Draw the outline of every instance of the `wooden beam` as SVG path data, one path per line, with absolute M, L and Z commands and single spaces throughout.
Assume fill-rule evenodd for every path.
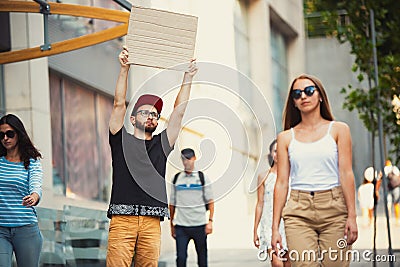
M 41 51 L 40 47 L 29 48 L 16 51 L 12 51 L 0 53 L 0 64 L 4 64 L 48 56 L 54 55 L 90 46 L 114 39 L 123 36 L 127 34 L 128 24 L 123 24 L 118 26 L 101 31 L 91 34 L 55 43 L 51 44 L 51 49 L 49 50 Z
M 130 12 L 95 7 L 58 3 L 49 2 L 51 14 L 65 15 L 78 17 L 82 17 L 112 21 L 117 22 L 128 23 L 130 14 Z M 15 12 L 36 13 L 40 13 L 40 7 L 37 3 L 33 2 L 21 1 L 14 1 L 6 0 L 4 1 L 0 1 L 0 12 Z
M 65 15 L 98 19 L 123 23 L 123 24 L 104 30 L 75 38 L 62 41 L 51 44 L 51 49 L 43 51 L 38 47 L 0 53 L 0 64 L 5 64 L 54 55 L 90 46 L 104 42 L 121 37 L 127 34 L 128 28 L 128 24 L 130 13 L 125 11 L 113 10 L 95 7 L 56 3 L 49 2 L 51 14 Z M 34 2 L 14 1 L 0 1 L 0 12 L 15 12 L 40 13 L 40 8 L 38 4 Z
M 30 2 L 24 1 L 26 2 L 18 1 L 9 1 L 5 0 L 7 1 L 1 1 L 0 4 L 0 12 L 21 12 L 36 13 L 40 13 L 40 5 L 34 2 Z

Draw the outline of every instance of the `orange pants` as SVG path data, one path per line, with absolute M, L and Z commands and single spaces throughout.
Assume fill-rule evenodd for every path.
M 161 234 L 160 217 L 144 216 L 113 215 L 110 223 L 108 240 L 107 263 L 107 267 L 130 267 L 133 259 L 135 263 L 135 266 L 146 267 L 157 267 L 160 253 Z
M 348 266 L 352 258 L 351 251 L 347 252 L 351 248 L 347 244 L 344 235 L 345 226 L 347 219 L 347 209 L 341 188 L 340 186 L 332 189 L 313 193 L 304 191 L 292 190 L 290 194 L 290 198 L 283 210 L 282 214 L 285 224 L 285 230 L 289 250 L 288 254 L 289 258 L 292 262 L 292 266 L 338 266 L 336 267 Z

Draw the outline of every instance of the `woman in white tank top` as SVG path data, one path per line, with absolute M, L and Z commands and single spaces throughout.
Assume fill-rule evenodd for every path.
M 348 125 L 342 122 L 335 122 L 333 117 L 325 90 L 319 79 L 310 75 L 304 74 L 294 79 L 290 87 L 283 116 L 284 130 L 278 136 L 277 142 L 278 166 L 277 179 L 274 192 L 274 207 L 272 227 L 272 246 L 276 251 L 278 244 L 282 244 L 282 238 L 278 230 L 281 216 L 284 220 L 290 260 L 294 266 L 348 266 L 351 260 L 346 252 L 351 244 L 356 241 L 358 233 L 356 221 L 354 176 L 352 168 L 352 145 L 350 131 Z M 289 200 L 285 206 L 289 185 L 291 189 Z M 336 251 L 336 255 L 332 255 L 329 251 Z

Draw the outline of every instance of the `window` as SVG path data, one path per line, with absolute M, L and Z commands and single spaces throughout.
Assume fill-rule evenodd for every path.
M 111 155 L 108 143 L 108 122 L 112 108 L 112 98 L 100 94 L 68 79 L 51 72 L 50 80 L 51 117 L 53 160 L 53 185 L 55 193 L 64 194 L 68 197 L 75 198 L 81 198 L 93 200 L 108 201 L 109 194 L 111 183 Z
M 283 35 L 273 28 L 271 28 L 271 45 L 272 67 L 271 65 L 273 79 L 272 79 L 274 94 L 273 92 L 275 106 L 274 104 L 274 110 L 273 110 L 277 128 L 278 132 L 282 130 L 281 128 L 282 126 L 280 122 L 282 122 L 282 112 L 288 88 L 288 77 L 287 54 L 286 41 Z
M 322 13 L 318 12 L 313 12 L 315 13 L 305 14 L 305 27 L 306 33 L 308 38 L 313 38 L 324 37 L 332 35 L 332 29 L 330 29 L 326 20 Z M 338 16 L 336 22 L 336 27 L 339 32 L 343 32 L 350 23 L 350 18 L 345 10 L 338 10 L 337 13 Z
M 235 41 L 235 49 L 236 63 L 237 69 L 248 77 L 251 77 L 250 55 L 249 48 L 249 39 L 247 18 L 248 14 L 248 5 L 247 1 L 237 0 L 235 4 L 234 13 L 234 19 Z M 245 87 L 239 84 L 239 94 L 247 101 L 250 106 L 252 103 L 252 91 Z M 239 78 L 239 83 L 242 81 Z

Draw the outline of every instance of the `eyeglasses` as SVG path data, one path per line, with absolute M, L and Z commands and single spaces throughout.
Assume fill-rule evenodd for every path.
M 8 130 L 5 132 L 0 132 L 0 140 L 3 140 L 5 137 L 6 136 L 9 138 L 14 138 L 16 133 L 14 133 L 16 132 L 12 130 Z
M 136 114 L 140 114 L 143 117 L 147 118 L 151 116 L 154 119 L 159 120 L 161 115 L 156 112 L 151 112 L 148 110 L 139 110 L 141 111 L 137 111 Z
M 308 96 L 312 96 L 316 90 L 317 89 L 316 86 L 312 85 L 304 88 L 303 90 L 297 89 L 292 90 L 291 93 L 292 98 L 296 100 L 301 98 L 303 92 Z

